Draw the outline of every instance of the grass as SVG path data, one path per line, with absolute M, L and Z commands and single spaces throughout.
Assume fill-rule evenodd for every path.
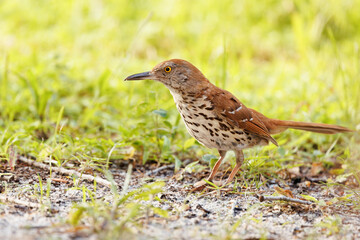
M 156 194 L 162 192 L 162 187 L 165 185 L 164 182 L 154 182 L 156 183 L 147 184 L 142 187 L 123 194 L 113 193 L 116 196 L 113 205 L 109 204 L 108 201 L 100 200 L 95 200 L 93 195 L 90 201 L 84 201 L 79 204 L 75 204 L 70 212 L 66 221 L 74 228 L 84 226 L 91 226 L 91 232 L 97 232 L 99 237 L 106 239 L 111 239 L 115 237 L 133 237 L 134 231 L 138 226 L 142 218 L 151 216 L 155 214 L 162 217 L 167 218 L 168 212 L 160 208 L 155 207 L 150 204 L 146 204 L 142 203 L 151 199 L 158 201 L 161 199 L 156 199 Z M 92 194 L 90 190 L 88 194 Z
M 293 131 L 288 131 L 275 137 L 282 147 L 269 146 L 245 151 L 247 162 L 244 167 L 247 171 L 240 177 L 246 179 L 269 172 L 273 177 L 280 169 L 320 162 L 329 167 L 334 164 L 334 159 L 342 164 L 344 172 L 359 176 L 360 166 L 359 130 L 360 126 L 360 41 L 359 14 L 360 0 L 341 1 L 268 1 L 260 4 L 250 1 L 114 1 L 84 1 L 4 0 L 0 7 L 1 34 L 0 46 L 0 159 L 10 161 L 13 152 L 32 156 L 41 161 L 51 157 L 60 166 L 69 161 L 77 162 L 81 169 L 105 170 L 112 160 L 135 158 L 138 163 L 145 164 L 150 161 L 162 163 L 176 162 L 176 166 L 186 158 L 199 160 L 206 154 L 217 154 L 215 150 L 206 149 L 191 139 L 180 119 L 168 90 L 159 83 L 148 81 L 130 83 L 121 81 L 128 75 L 149 70 L 158 62 L 172 58 L 184 58 L 197 65 L 213 83 L 232 92 L 246 105 L 274 118 L 340 124 L 358 131 L 354 133 L 331 136 Z

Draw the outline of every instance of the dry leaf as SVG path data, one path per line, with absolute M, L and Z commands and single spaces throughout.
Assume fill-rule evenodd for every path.
M 294 198 L 294 197 L 291 191 L 290 190 L 286 190 L 281 188 L 277 186 L 274 187 L 274 188 L 276 192 L 287 197 Z
M 320 162 L 315 162 L 317 163 L 312 163 L 311 171 L 311 175 L 314 176 L 315 176 L 322 172 L 323 170 L 324 172 L 324 168 L 322 163 Z

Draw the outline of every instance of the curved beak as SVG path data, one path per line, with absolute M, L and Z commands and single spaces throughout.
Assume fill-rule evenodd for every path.
M 125 78 L 124 81 L 140 80 L 149 79 L 154 79 L 154 75 L 149 71 L 147 72 L 145 72 L 131 75 Z

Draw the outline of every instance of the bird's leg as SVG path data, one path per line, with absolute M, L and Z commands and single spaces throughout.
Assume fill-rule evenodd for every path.
M 215 176 L 222 162 L 225 157 L 226 153 L 226 151 L 220 150 L 219 151 L 220 156 L 219 158 L 215 164 L 208 178 L 206 179 L 209 181 L 211 181 Z
M 219 158 L 215 164 L 208 178 L 207 177 L 207 181 L 211 181 L 215 176 L 221 164 L 221 163 L 225 157 L 227 151 L 219 150 L 220 157 Z M 195 183 L 194 186 L 196 187 L 191 191 L 199 190 L 203 189 L 206 184 L 207 183 L 203 180 L 200 181 Z
M 226 181 L 225 185 L 229 184 L 231 181 L 232 183 L 232 181 L 236 174 L 239 170 L 241 167 L 244 160 L 244 155 L 242 150 L 238 150 L 240 151 L 235 151 L 236 157 L 236 165 L 230 174 L 227 180 Z

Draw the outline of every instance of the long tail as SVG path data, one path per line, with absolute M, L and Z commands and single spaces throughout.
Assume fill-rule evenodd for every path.
M 282 130 L 282 131 L 288 128 L 296 129 L 326 134 L 333 134 L 345 132 L 352 132 L 353 130 L 348 129 L 348 128 L 336 125 L 325 124 L 321 123 L 313 123 L 303 122 L 287 121 L 274 119 L 270 119 L 277 127 L 278 128 Z
M 284 131 L 289 128 L 302 130 L 326 134 L 334 134 L 344 132 L 352 132 L 353 130 L 341 126 L 319 123 L 299 122 L 274 119 L 267 118 L 267 117 L 260 113 L 255 110 L 251 109 L 251 110 L 255 116 L 256 115 L 265 125 L 269 131 L 270 134 L 275 134 L 280 133 Z

